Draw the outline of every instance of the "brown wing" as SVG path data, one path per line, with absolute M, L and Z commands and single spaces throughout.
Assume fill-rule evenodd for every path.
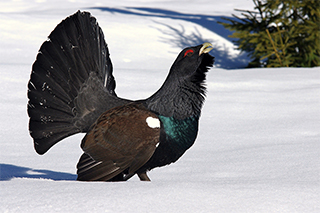
M 132 175 L 151 158 L 159 142 L 160 130 L 160 122 L 156 115 L 148 110 L 140 104 L 136 103 L 131 103 L 126 105 L 114 108 L 103 113 L 96 122 L 83 140 L 81 146 L 86 155 L 80 158 L 78 165 L 78 180 L 84 180 L 89 181 L 97 180 L 104 181 L 109 180 L 124 171 L 128 169 L 128 175 Z M 155 123 L 149 123 L 150 120 Z

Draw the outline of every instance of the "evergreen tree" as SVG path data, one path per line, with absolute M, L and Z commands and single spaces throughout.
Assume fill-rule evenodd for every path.
M 285 66 L 300 67 L 307 67 L 320 66 L 320 0 L 253 0 L 255 7 L 255 11 L 243 10 L 235 10 L 240 11 L 243 17 L 239 17 L 233 14 L 234 19 L 224 18 L 228 23 L 218 22 L 228 29 L 235 32 L 229 37 L 236 38 L 235 42 L 240 50 L 248 53 L 252 60 L 247 67 L 281 67 Z

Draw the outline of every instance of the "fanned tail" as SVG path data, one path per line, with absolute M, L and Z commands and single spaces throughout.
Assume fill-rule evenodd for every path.
M 62 21 L 52 32 L 40 48 L 37 58 L 33 65 L 30 80 L 28 84 L 28 114 L 30 118 L 29 126 L 30 134 L 34 140 L 35 149 L 39 154 L 43 154 L 51 147 L 62 139 L 79 132 L 86 132 L 98 117 L 101 113 L 115 106 L 128 102 L 127 100 L 119 99 L 115 93 L 115 82 L 112 72 L 112 64 L 109 56 L 109 52 L 101 29 L 95 19 L 87 12 L 82 12 L 78 12 Z

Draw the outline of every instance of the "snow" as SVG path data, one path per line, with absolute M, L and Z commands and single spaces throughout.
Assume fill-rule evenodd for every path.
M 213 21 L 223 16 L 231 16 L 234 8 L 252 9 L 253 3 L 249 0 L 235 2 L 230 0 L 220 1 L 143 1 L 79 1 L 14 0 L 0 2 L 0 104 L 1 132 L 0 155 L 0 212 L 269 212 L 320 212 L 320 100 L 320 68 L 297 68 L 239 69 L 246 64 L 247 58 L 234 49 L 227 32 Z M 216 66 L 208 74 L 207 80 L 208 92 L 200 123 L 200 131 L 196 142 L 177 163 L 148 172 L 152 182 L 141 182 L 135 177 L 124 183 L 98 183 L 76 182 L 75 166 L 82 152 L 79 146 L 83 134 L 72 136 L 59 143 L 43 156 L 37 155 L 33 148 L 33 143 L 28 131 L 27 100 L 26 93 L 31 67 L 41 44 L 60 21 L 79 9 L 90 11 L 97 19 L 104 32 L 111 53 L 117 85 L 117 94 L 123 98 L 139 99 L 148 97 L 161 86 L 173 61 L 181 49 L 189 45 L 197 45 L 207 41 L 212 42 L 216 48 L 210 53 L 216 57 Z

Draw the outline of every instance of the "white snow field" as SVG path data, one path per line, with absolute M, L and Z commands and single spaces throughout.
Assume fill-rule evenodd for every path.
M 320 68 L 240 69 L 246 65 L 247 59 L 236 50 L 228 37 L 229 32 L 215 22 L 222 16 L 231 17 L 234 8 L 252 9 L 252 0 L 234 1 L 230 0 L 218 1 L 214 0 L 190 1 L 181 0 L 153 1 L 92 1 L 0 0 L 0 105 L 1 131 L 0 154 L 0 212 L 161 212 L 258 212 L 301 213 L 320 212 Z M 36 154 L 28 131 L 27 100 L 27 84 L 35 57 L 40 46 L 57 24 L 79 9 L 89 11 L 96 17 L 104 32 L 110 51 L 117 83 L 117 93 L 120 97 L 139 99 L 148 97 L 160 87 L 165 78 L 172 63 L 182 48 L 208 41 L 214 43 L 215 49 L 210 53 L 216 57 L 216 66 L 209 71 L 207 78 L 208 92 L 200 123 L 200 131 L 196 142 L 177 163 L 148 172 L 152 182 L 141 182 L 136 176 L 127 182 L 77 182 L 75 167 L 82 152 L 79 146 L 84 133 L 63 140 L 42 156 Z

